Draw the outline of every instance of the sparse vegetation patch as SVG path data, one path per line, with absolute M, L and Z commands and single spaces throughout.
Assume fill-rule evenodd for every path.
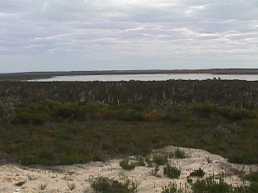
M 138 188 L 138 187 L 137 183 L 131 180 L 127 179 L 122 180 L 122 182 L 115 180 L 103 177 L 99 177 L 95 179 L 92 181 L 91 186 L 96 193 L 136 193 Z
M 176 179 L 180 177 L 181 171 L 179 168 L 171 166 L 168 164 L 164 167 L 164 175 L 172 179 Z
M 121 169 L 122 168 L 126 170 L 133 170 L 136 166 L 136 164 L 132 162 L 131 163 L 129 159 L 125 159 L 121 161 L 120 162 Z
M 155 153 L 154 155 L 153 153 L 153 157 L 152 160 L 155 164 L 160 165 L 164 165 L 168 163 L 168 156 L 166 154 L 162 153 Z
M 191 177 L 196 177 L 203 178 L 205 174 L 205 172 L 200 168 L 197 170 L 195 170 L 192 172 L 190 174 Z

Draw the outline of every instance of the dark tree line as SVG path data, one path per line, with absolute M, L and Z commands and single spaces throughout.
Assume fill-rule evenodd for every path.
M 68 102 L 96 102 L 110 104 L 144 104 L 151 105 L 174 104 L 185 104 L 203 102 L 207 102 L 220 105 L 229 105 L 248 108 L 258 107 L 258 82 L 214 80 L 196 81 L 170 80 L 172 81 L 156 81 L 143 82 L 139 81 L 121 82 L 51 82 L 47 83 L 29 82 L 0 82 L 0 99 L 10 98 L 17 103 L 22 104 L 33 102 L 55 101 Z

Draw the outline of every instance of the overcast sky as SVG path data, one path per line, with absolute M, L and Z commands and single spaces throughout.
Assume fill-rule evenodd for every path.
M 258 0 L 0 0 L 0 72 L 35 71 L 70 70 L 132 69 L 160 69 L 237 67 L 248 68 L 258 67 Z

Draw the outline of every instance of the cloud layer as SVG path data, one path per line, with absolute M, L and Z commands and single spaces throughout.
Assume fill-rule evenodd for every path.
M 0 71 L 75 70 L 108 69 L 183 68 L 230 67 L 258 67 L 258 0 L 230 0 L 224 1 L 210 0 L 91 0 L 9 0 L 0 2 Z

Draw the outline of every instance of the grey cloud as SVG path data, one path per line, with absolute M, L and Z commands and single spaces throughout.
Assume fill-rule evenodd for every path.
M 250 66 L 257 65 L 254 61 L 258 58 L 254 53 L 258 51 L 258 5 L 256 0 L 229 0 L 225 1 L 211 0 L 155 0 L 151 1 L 143 0 L 67 0 L 9 0 L 0 2 L 0 60 L 18 68 L 19 63 L 32 63 L 33 69 L 41 68 L 54 69 L 53 65 L 64 60 L 60 57 L 64 54 L 71 57 L 69 61 L 73 61 L 81 68 L 100 68 L 104 64 L 111 68 L 122 66 L 116 62 L 126 61 L 125 68 L 135 67 L 135 63 L 139 63 L 146 59 L 145 65 L 149 61 L 156 61 L 162 68 L 171 67 L 167 64 L 173 63 L 173 57 L 185 64 L 184 57 L 189 59 L 189 54 L 194 59 L 191 64 L 187 64 L 191 67 L 197 64 L 197 60 L 210 62 L 215 54 L 219 55 L 223 58 L 227 53 L 227 62 L 231 60 L 234 67 L 235 58 L 242 56 L 243 60 L 251 61 Z M 44 57 L 43 62 L 39 62 L 38 54 Z M 13 60 L 14 56 L 22 59 Z M 92 63 L 90 67 L 84 64 Z M 138 68 L 144 68 L 140 63 Z M 235 64 L 239 66 L 240 62 Z M 203 66 L 195 66 L 200 68 Z

